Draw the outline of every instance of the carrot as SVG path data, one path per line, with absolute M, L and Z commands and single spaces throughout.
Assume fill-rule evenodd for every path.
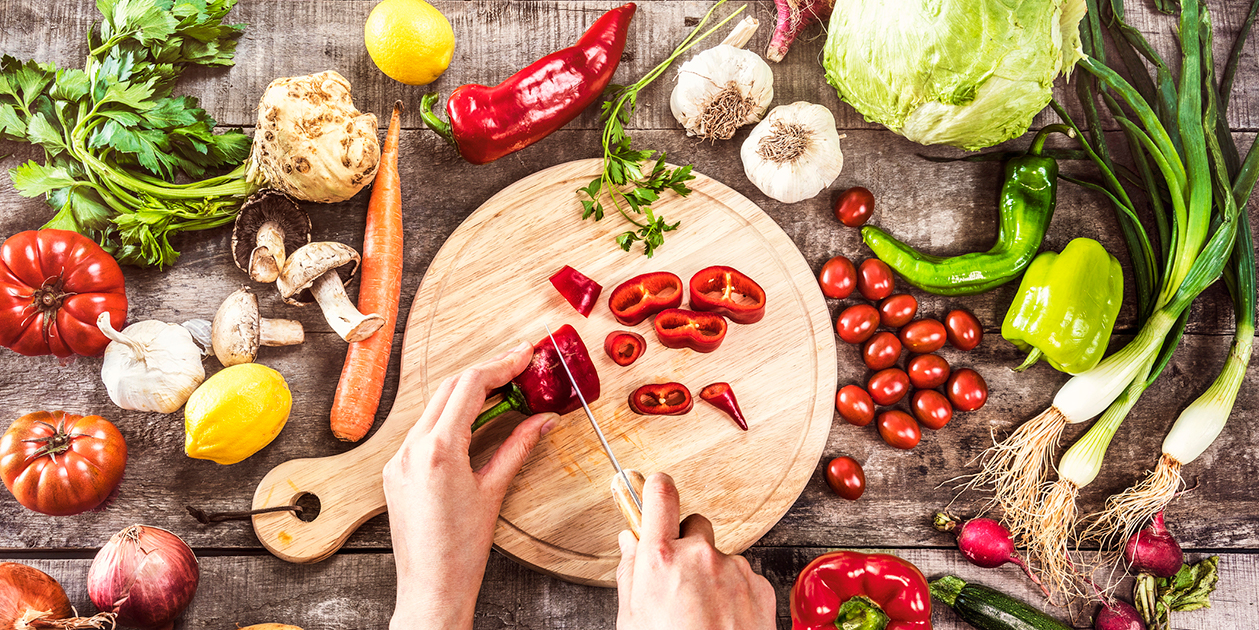
M 364 340 L 350 343 L 331 411 L 331 427 L 335 436 L 341 440 L 354 442 L 363 438 L 373 425 L 383 389 L 397 318 L 403 266 L 403 235 L 400 179 L 397 166 L 401 107 L 400 101 L 395 104 L 384 144 L 368 207 L 360 275 L 359 310 L 366 313 L 379 313 L 386 321 L 376 333 Z

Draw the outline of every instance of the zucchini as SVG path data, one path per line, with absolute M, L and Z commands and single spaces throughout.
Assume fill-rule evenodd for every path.
M 1072 630 L 1068 626 L 1043 612 L 1021 601 L 994 589 L 976 584 L 970 584 L 954 576 L 945 576 L 930 583 L 929 587 L 932 595 L 953 609 L 964 621 L 981 630 Z

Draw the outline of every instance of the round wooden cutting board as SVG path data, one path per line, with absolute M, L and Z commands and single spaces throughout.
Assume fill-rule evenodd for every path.
M 653 209 L 681 225 L 651 259 L 619 250 L 613 240 L 628 224 L 613 212 L 601 222 L 583 221 L 576 191 L 599 173 L 599 160 L 583 160 L 552 167 L 520 180 L 492 197 L 457 228 L 432 262 L 412 307 L 405 345 L 420 344 L 418 384 L 425 399 L 443 379 L 524 339 L 534 344 L 545 336 L 544 321 L 554 329 L 571 323 L 582 336 L 599 372 L 603 394 L 590 405 L 622 465 L 645 473 L 664 471 L 677 480 L 683 515 L 700 512 L 713 521 L 718 545 L 724 552 L 741 552 L 767 532 L 790 508 L 813 473 L 829 433 L 836 388 L 836 351 L 828 310 L 811 269 L 786 234 L 751 201 L 719 182 L 698 174 L 686 199 L 668 192 Z M 613 471 L 583 411 L 566 414 L 538 446 L 507 493 L 494 540 L 499 550 L 522 563 L 570 581 L 611 587 L 619 557 L 617 534 L 626 526 L 608 491 Z M 732 324 L 721 348 L 708 354 L 662 347 L 649 320 L 633 328 L 647 339 L 646 354 L 630 367 L 616 366 L 601 348 L 607 333 L 623 328 L 608 310 L 607 297 L 619 283 L 646 271 L 669 270 L 687 282 L 698 269 L 717 264 L 733 266 L 756 280 L 767 293 L 767 317 L 753 325 Z M 696 398 L 693 412 L 677 417 L 635 415 L 627 406 L 628 393 L 642 384 L 671 381 L 685 383 Z M 548 278 L 566 263 L 603 285 L 605 291 L 589 319 L 582 318 L 550 285 Z M 699 389 L 717 380 L 731 383 L 751 428 L 745 433 L 721 412 L 699 399 Z M 474 467 L 485 462 L 521 416 L 509 413 L 476 432 L 472 447 Z

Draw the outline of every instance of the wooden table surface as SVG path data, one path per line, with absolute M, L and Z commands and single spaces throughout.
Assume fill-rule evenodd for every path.
M 135 522 L 167 528 L 181 535 L 201 557 L 202 583 L 179 627 L 214 630 L 271 621 L 315 629 L 381 627 L 391 617 L 395 581 L 386 515 L 371 519 L 332 559 L 305 567 L 282 562 L 261 549 L 248 522 L 201 526 L 186 514 L 185 505 L 214 511 L 247 509 L 256 483 L 272 467 L 291 458 L 328 456 L 352 447 L 332 438 L 326 422 L 345 347 L 314 309 L 290 310 L 271 291 L 259 290 L 264 314 L 301 319 L 308 333 L 304 346 L 266 349 L 260 360 L 284 373 L 295 397 L 289 425 L 268 448 L 228 468 L 183 455 L 182 416 L 126 412 L 112 405 L 100 381 L 100 359 L 82 358 L 64 367 L 53 357 L 28 358 L 0 349 L 0 404 L 9 420 L 42 408 L 101 414 L 114 421 L 127 438 L 131 458 L 118 500 L 106 510 L 57 519 L 35 514 L 0 492 L 0 558 L 36 565 L 61 581 L 80 610 L 91 610 L 83 584 L 90 559 L 111 534 Z M 385 120 L 395 98 L 408 104 L 400 144 L 407 246 L 400 318 L 404 319 L 424 271 L 444 241 L 466 216 L 503 186 L 547 166 L 600 154 L 596 107 L 544 141 L 489 165 L 472 167 L 418 120 L 419 96 L 469 82 L 496 83 L 540 56 L 569 44 L 613 1 L 443 1 L 435 4 L 452 22 L 458 43 L 451 69 L 431 87 L 405 87 L 378 73 L 363 47 L 361 29 L 374 1 L 322 0 L 267 2 L 244 0 L 230 17 L 247 24 L 233 69 L 188 71 L 178 92 L 196 96 L 222 126 L 252 130 L 257 99 L 273 78 L 335 69 L 352 81 L 356 106 Z M 999 434 L 1046 407 L 1064 376 L 1042 364 L 1019 376 L 1006 369 L 1021 357 L 998 333 L 1017 282 L 980 296 L 948 299 L 916 292 L 924 315 L 942 316 L 955 305 L 971 309 L 985 325 L 985 342 L 971 354 L 941 351 L 953 365 L 978 367 L 992 388 L 988 404 L 978 412 L 960 415 L 909 452 L 888 448 L 873 430 L 835 421 L 823 459 L 849 453 L 864 464 L 869 488 L 854 504 L 835 497 L 825 486 L 820 466 L 790 513 L 745 555 L 777 588 L 780 627 L 789 628 L 787 593 L 800 568 L 829 547 L 889 549 L 917 564 L 929 577 L 952 572 L 1034 599 L 1027 581 L 1011 567 L 987 571 L 968 566 L 929 519 L 954 497 L 948 483 Z M 749 196 L 779 223 L 816 271 L 830 256 L 868 257 L 856 231 L 839 226 L 829 211 L 836 192 L 855 184 L 870 188 L 878 199 L 873 222 L 930 251 L 948 254 L 987 248 L 994 235 L 1000 167 L 992 163 L 932 163 L 918 155 L 959 155 L 954 149 L 921 147 L 868 122 L 836 98 L 819 64 L 823 36 L 815 25 L 775 69 L 775 106 L 803 99 L 828 105 L 844 134 L 845 169 L 832 188 L 813 200 L 787 206 L 768 199 L 746 180 L 737 153 L 748 128 L 729 142 L 709 144 L 684 137 L 668 110 L 672 72 L 642 94 L 632 133 L 636 147 L 659 149 Z M 1211 610 L 1175 615 L 1176 628 L 1259 628 L 1259 466 L 1259 399 L 1253 367 L 1222 438 L 1185 472 L 1195 489 L 1174 502 L 1167 519 L 1192 558 L 1218 552 L 1222 579 Z M 1147 392 L 1118 433 L 1100 477 L 1081 495 L 1081 509 L 1091 511 L 1154 466 L 1163 435 L 1179 410 L 1205 388 L 1222 366 L 1233 332 L 1227 293 L 1214 286 L 1195 303 L 1185 339 L 1158 385 Z M 614 628 L 615 591 L 569 584 L 538 574 L 493 554 L 477 608 L 476 628 Z M 247 280 L 228 258 L 229 228 L 175 239 L 183 258 L 165 272 L 125 269 L 131 320 L 210 318 L 222 298 Z M 90 0 L 0 0 L 0 52 L 78 68 L 86 54 L 84 32 L 99 16 Z M 616 82 L 631 82 L 659 62 L 709 6 L 707 2 L 641 1 Z M 1095 195 L 1064 183 L 1045 248 L 1059 249 L 1075 236 L 1096 238 L 1127 263 L 1111 208 Z M 1249 147 L 1259 126 L 1259 74 L 1254 40 L 1245 49 L 1228 118 L 1240 146 Z M 348 202 L 324 206 L 308 204 L 316 240 L 338 240 L 360 248 L 367 190 Z M 22 198 L 0 177 L 0 236 L 40 227 L 52 214 L 42 200 Z M 1212 2 L 1219 60 L 1231 45 L 1248 2 Z M 1167 54 L 1173 49 L 1172 21 L 1130 1 L 1130 19 Z M 865 379 L 865 371 L 855 348 L 839 344 L 840 385 Z M 746 9 L 763 23 L 749 47 L 763 52 L 774 20 L 773 3 L 759 0 Z M 5 169 L 41 155 L 30 146 L 0 142 Z M 385 417 L 397 386 L 399 333 L 378 419 Z M 1116 344 L 1135 333 L 1130 299 L 1116 328 Z M 968 627 L 943 608 L 934 614 L 937 628 Z M 965 515 L 979 506 L 964 500 L 953 507 Z M 1088 172 L 1090 164 L 1064 164 L 1065 171 Z M 638 253 L 625 255 L 626 264 L 641 264 Z M 1083 427 L 1071 427 L 1065 439 L 1077 438 Z M 831 300 L 833 316 L 844 305 Z

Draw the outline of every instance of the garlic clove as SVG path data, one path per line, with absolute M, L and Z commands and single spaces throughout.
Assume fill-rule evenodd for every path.
M 776 107 L 755 127 L 741 147 L 741 156 L 748 179 L 768 196 L 784 203 L 794 203 L 814 197 L 833 183 L 843 169 L 843 157 L 833 115 L 826 107 L 805 102 Z

